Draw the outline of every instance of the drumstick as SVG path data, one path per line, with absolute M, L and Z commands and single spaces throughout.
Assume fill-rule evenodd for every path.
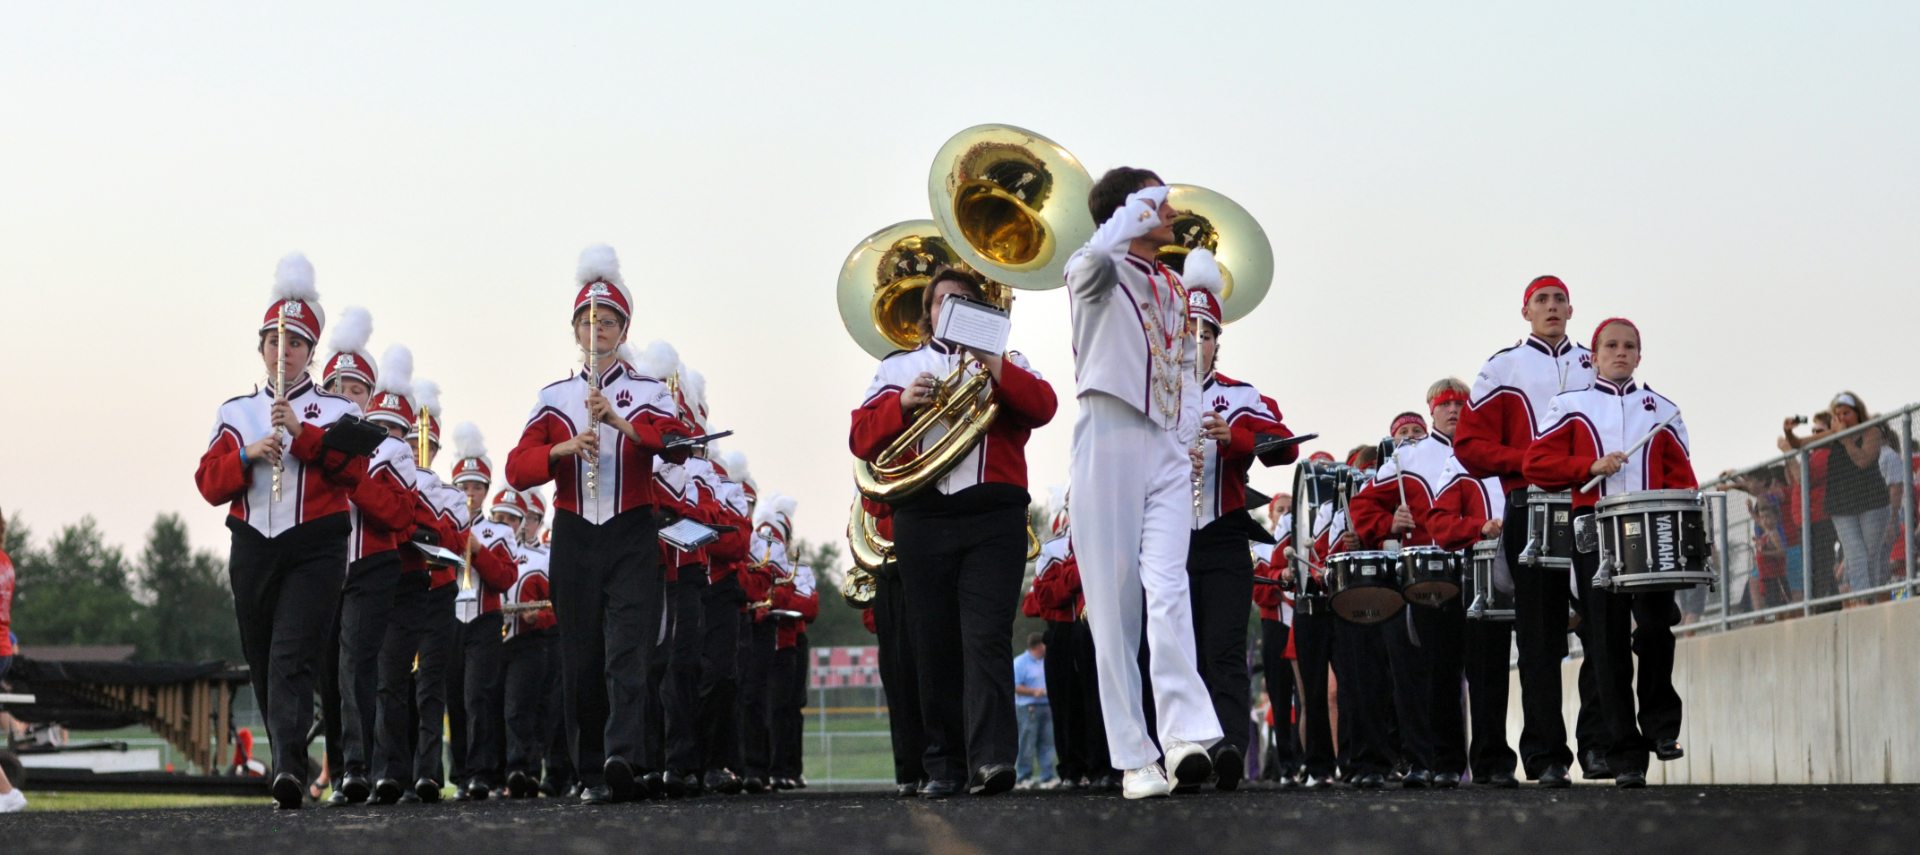
M 1671 424 L 1681 414 L 1677 408 L 1675 412 L 1641 438 L 1625 452 L 1625 457 L 1630 458 L 1649 442 L 1660 432 Z M 1580 492 L 1587 492 L 1591 490 L 1609 475 L 1595 475 L 1591 480 L 1581 487 Z

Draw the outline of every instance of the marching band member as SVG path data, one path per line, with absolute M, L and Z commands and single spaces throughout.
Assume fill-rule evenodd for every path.
M 503 617 L 503 719 L 505 726 L 505 789 L 511 798 L 534 797 L 550 739 L 550 724 L 559 718 L 549 713 L 552 649 L 555 633 L 551 607 L 518 609 L 513 615 Z M 495 492 L 490 509 L 493 522 L 520 531 L 513 549 L 517 580 L 502 594 L 502 606 L 528 607 L 550 598 L 547 553 L 524 542 L 525 523 L 531 512 L 525 497 L 509 487 Z
M 659 637 L 651 664 L 649 700 L 662 715 L 648 729 L 647 774 L 648 789 L 676 797 L 700 792 L 702 757 L 695 712 L 704 630 L 703 593 L 708 584 L 708 556 L 705 548 L 682 551 L 659 541 L 658 545 L 665 581 L 665 630 Z M 663 512 L 707 523 L 700 499 L 700 482 L 694 470 L 705 466 L 705 462 L 691 456 L 683 462 L 662 462 L 653 468 L 655 502 Z M 633 363 L 641 374 L 669 379 L 677 417 L 684 423 L 699 427 L 690 403 L 694 374 L 680 362 L 677 352 L 667 342 L 655 341 Z
M 799 613 L 799 617 L 780 617 L 779 647 L 776 658 L 779 681 L 772 710 L 774 723 L 774 747 L 772 771 L 779 789 L 804 788 L 804 720 L 801 712 L 807 702 L 811 657 L 806 628 L 818 615 L 817 580 L 812 567 L 793 563 L 791 578 L 776 586 L 772 593 L 775 608 Z
M 1295 772 L 1298 761 L 1298 730 L 1293 717 L 1294 678 L 1292 661 L 1295 657 L 1291 635 L 1295 601 L 1291 593 L 1276 585 L 1254 584 L 1250 595 L 1259 610 L 1261 627 L 1262 671 L 1271 709 L 1277 780 L 1288 789 L 1297 786 Z M 1283 493 L 1275 496 L 1267 507 L 1275 544 L 1253 543 L 1254 577 L 1286 582 L 1293 578 L 1285 557 L 1293 542 L 1291 497 Z
M 927 748 L 924 766 L 930 782 L 921 795 L 940 799 L 960 791 L 990 795 L 1012 789 L 1018 744 L 1010 638 L 1025 572 L 1027 487 L 1025 445 L 1031 431 L 1050 422 L 1058 405 L 1052 387 L 1019 355 L 964 351 L 930 336 L 949 296 L 986 300 L 984 282 L 969 270 L 945 266 L 935 271 L 922 292 L 922 346 L 883 358 L 860 407 L 853 411 L 849 446 L 857 458 L 873 461 L 911 425 L 918 411 L 936 400 L 938 378 L 966 364 L 967 376 L 987 372 L 999 411 L 984 437 L 940 482 L 899 504 L 893 510 L 894 547 L 910 613 Z M 933 429 L 920 447 L 945 437 L 941 428 Z
M 448 703 L 447 673 L 454 657 L 456 577 L 452 569 L 428 565 L 418 550 L 403 548 L 393 608 L 380 654 L 377 765 L 382 772 L 369 803 L 438 802 L 444 785 L 442 722 Z M 466 498 L 459 490 L 441 480 L 430 467 L 439 450 L 438 387 L 430 381 L 413 381 L 411 397 L 377 389 L 369 420 L 387 427 L 391 436 L 398 432 L 414 459 L 415 531 L 409 539 L 459 549 L 459 531 L 468 522 Z M 396 358 L 412 361 L 398 346 L 389 350 L 389 364 Z M 419 429 L 426 424 L 424 443 Z
M 472 544 L 462 547 L 471 567 L 462 571 L 454 611 L 459 622 L 454 641 L 463 680 L 449 686 L 449 694 L 459 694 L 464 700 L 466 777 L 460 782 L 468 799 L 483 800 L 504 785 L 505 733 L 504 663 L 502 597 L 519 582 L 518 528 L 522 516 L 508 511 L 483 520 L 493 471 L 478 427 L 471 422 L 464 422 L 454 428 L 456 459 L 452 483 L 465 494 L 470 524 L 461 536 Z
M 1313 543 L 1294 545 L 1301 564 L 1306 567 L 1305 577 L 1295 578 L 1296 606 L 1290 641 L 1295 652 L 1295 681 L 1299 688 L 1301 711 L 1303 786 L 1309 790 L 1327 786 L 1335 779 L 1337 758 L 1329 690 L 1329 674 L 1334 662 L 1336 617 L 1324 603 L 1327 592 L 1324 574 L 1325 558 L 1330 553 L 1334 504 L 1332 493 L 1319 497 L 1319 504 L 1294 511 L 1300 513 L 1311 511 Z M 1310 462 L 1329 465 L 1337 462 L 1328 452 L 1317 452 L 1309 458 Z M 1315 496 L 1299 496 L 1295 502 L 1312 502 Z
M 1509 695 L 1509 665 L 1512 646 L 1512 621 L 1464 620 L 1461 661 L 1467 687 L 1471 734 L 1466 758 L 1474 783 L 1504 788 L 1519 786 L 1513 772 L 1518 758 L 1507 741 L 1506 721 Z M 1449 550 L 1468 550 L 1478 541 L 1502 537 L 1506 502 L 1499 478 L 1475 479 L 1456 458 L 1449 463 L 1440 491 L 1424 521 L 1438 544 Z M 1458 681 L 1441 678 L 1433 683 L 1433 710 L 1448 704 L 1459 709 Z M 1435 655 L 1435 675 L 1451 676 L 1444 651 Z M 1436 406 L 1436 430 L 1445 422 Z M 1465 394 L 1463 385 L 1454 388 L 1455 394 Z
M 1290 437 L 1275 403 L 1251 385 L 1217 373 L 1218 340 L 1222 330 L 1222 308 L 1214 291 L 1196 288 L 1188 294 L 1190 321 L 1197 326 L 1201 388 L 1203 478 L 1197 527 L 1190 536 L 1186 563 L 1199 669 L 1225 736 L 1211 750 L 1215 786 L 1222 791 L 1234 791 L 1244 774 L 1251 716 L 1251 685 L 1247 677 L 1247 609 L 1254 585 L 1250 538 L 1267 536 L 1245 507 L 1247 480 L 1259 435 Z M 1218 269 L 1205 254 L 1187 260 L 1185 281 L 1191 285 L 1220 281 Z M 1266 453 L 1260 460 L 1265 467 L 1292 463 L 1298 455 L 1292 446 Z
M 904 585 L 898 576 L 897 561 L 893 573 L 874 573 L 874 599 L 870 612 L 876 637 L 879 670 L 888 708 L 896 796 L 916 797 L 927 778 L 924 765 L 926 735 L 922 718 L 915 650 Z M 890 542 L 893 538 L 892 507 L 861 497 L 861 501 L 867 513 L 874 517 L 877 534 Z
M 1196 353 L 1187 333 L 1187 297 L 1180 278 L 1155 259 L 1159 248 L 1175 243 L 1164 183 L 1151 171 L 1121 167 L 1104 174 L 1088 196 L 1092 219 L 1103 224 L 1067 264 L 1079 409 L 1071 457 L 1071 488 L 1080 503 L 1074 544 L 1083 564 L 1082 582 L 1098 659 L 1099 687 L 1113 764 L 1124 769 L 1124 794 L 1131 799 L 1167 795 L 1174 785 L 1198 785 L 1214 774 L 1208 751 L 1223 735 L 1197 667 L 1185 562 L 1192 523 L 1190 445 L 1200 429 Z M 1143 689 L 1138 658 L 1144 617 L 1158 738 L 1150 734 L 1140 700 Z M 1203 264 L 1204 251 L 1195 251 L 1185 264 Z
M 749 599 L 752 620 L 750 633 L 743 633 L 743 671 L 741 708 L 743 739 L 744 790 L 750 793 L 762 793 L 774 788 L 774 721 L 772 707 L 780 678 L 775 674 L 781 622 L 770 614 L 774 606 L 776 582 L 792 577 L 786 549 L 796 502 L 791 497 L 775 494 L 755 505 L 753 537 L 750 542 L 750 565 L 741 577 Z
M 1591 352 L 1566 337 L 1566 324 L 1573 314 L 1568 288 L 1557 276 L 1541 276 L 1530 282 L 1523 296 L 1522 316 L 1531 326 L 1529 337 L 1495 354 L 1480 370 L 1458 427 L 1455 455 L 1474 478 L 1499 477 L 1506 492 L 1508 516 L 1523 520 L 1530 480 L 1523 471 L 1525 457 L 1554 395 L 1591 386 L 1594 376 Z M 1572 758 L 1562 714 L 1561 663 L 1567 653 L 1565 616 L 1568 611 L 1568 581 L 1565 570 L 1521 566 L 1519 558 L 1527 537 L 1524 524 L 1503 528 L 1507 564 L 1513 570 L 1523 725 L 1519 748 L 1525 773 L 1546 787 L 1569 787 Z
M 1590 517 L 1600 496 L 1645 490 L 1697 489 L 1698 483 L 1690 461 L 1687 431 L 1674 403 L 1633 378 L 1643 356 L 1638 328 L 1626 318 L 1610 318 L 1597 327 L 1591 345 L 1599 374 L 1590 387 L 1555 396 L 1544 420 L 1546 427 L 1525 456 L 1525 476 L 1545 489 L 1573 490 L 1574 517 Z M 1670 680 L 1675 646 L 1671 630 L 1680 618 L 1672 591 L 1617 592 L 1591 587 L 1598 565 L 1597 552 L 1575 550 L 1575 571 L 1592 645 L 1586 654 L 1594 660 L 1599 699 L 1611 733 L 1608 763 L 1620 788 L 1645 787 L 1649 751 L 1666 761 L 1684 756 L 1679 741 L 1682 703 Z M 1579 489 L 1592 476 L 1606 476 L 1594 491 Z M 1652 431 L 1652 440 L 1629 456 L 1628 450 Z M 1635 721 L 1636 688 L 1640 710 Z
M 1113 767 L 1108 748 L 1098 686 L 1097 653 L 1086 618 L 1086 608 L 1077 558 L 1073 549 L 1070 502 L 1068 496 L 1064 498 L 1054 522 L 1058 527 L 1064 551 L 1059 567 L 1046 575 L 1035 599 L 1041 608 L 1064 612 L 1074 616 L 1069 679 L 1074 706 L 1078 709 L 1079 748 L 1089 789 L 1111 793 L 1121 789 L 1120 775 Z
M 271 792 L 278 808 L 300 808 L 308 776 L 307 733 L 312 722 L 316 672 L 347 571 L 351 528 L 348 497 L 366 477 L 368 462 L 325 447 L 321 436 L 341 416 L 358 415 L 359 407 L 349 399 L 320 390 L 307 373 L 325 320 L 314 286 L 313 268 L 304 256 L 293 253 L 280 261 L 256 348 L 271 381 L 252 392 L 223 402 L 195 476 L 196 486 L 209 505 L 229 505 L 227 525 L 233 536 L 228 568 L 243 650 L 250 669 L 252 686 L 274 749 Z
M 734 795 L 742 790 L 742 781 L 736 770 L 742 768 L 740 719 L 738 712 L 739 678 L 738 650 L 743 606 L 748 602 L 738 574 L 747 562 L 751 507 L 746 491 L 721 460 L 718 449 L 708 446 L 688 461 L 701 485 L 701 505 L 708 521 L 732 528 L 707 547 L 709 577 L 701 598 L 703 636 L 701 644 L 701 669 L 695 695 L 695 720 L 699 730 L 701 787 L 708 791 Z M 710 433 L 703 400 L 694 407 L 701 433 Z
M 580 787 L 572 763 L 567 735 L 561 642 L 553 610 L 550 606 L 540 612 L 540 623 L 544 623 L 548 634 L 546 660 L 542 683 L 545 694 L 540 727 L 544 742 L 540 751 L 546 764 L 538 788 L 543 795 L 578 799 Z M 536 567 L 545 590 L 538 598 L 551 601 L 550 552 L 547 541 L 550 531 L 545 528 L 547 504 L 537 490 L 514 491 L 525 502 L 526 512 L 522 528 L 521 556 L 528 562 L 522 566 L 523 575 Z
M 635 769 L 646 728 L 646 674 L 662 605 L 652 494 L 652 461 L 657 457 L 683 461 L 685 452 L 667 452 L 668 439 L 687 430 L 672 417 L 674 403 L 664 383 L 638 373 L 617 357 L 616 349 L 627 339 L 633 306 L 612 248 L 597 244 L 581 254 L 571 315 L 576 345 L 590 356 L 581 372 L 542 390 L 518 445 L 508 457 L 508 482 L 516 489 L 532 489 L 551 481 L 556 483 L 551 585 L 564 653 L 569 735 L 574 764 L 584 784 L 582 801 L 598 805 L 637 796 Z
M 328 768 L 338 782 L 329 804 L 362 804 L 372 793 L 371 767 L 377 730 L 379 653 L 385 637 L 400 569 L 399 545 L 413 529 L 413 460 L 404 441 L 390 434 L 369 457 L 367 478 L 356 487 L 350 499 L 349 565 L 334 624 L 334 639 L 325 660 L 333 676 L 326 692 Z M 365 349 L 373 322 L 364 308 L 348 307 L 329 339 L 334 352 L 321 374 L 324 387 L 355 402 L 364 413 L 370 411 L 380 371 Z M 409 353 L 386 368 L 410 391 L 411 366 Z
M 1075 690 L 1074 655 L 1080 641 L 1075 598 L 1072 592 L 1063 592 L 1059 584 L 1065 575 L 1064 568 L 1071 555 L 1071 542 L 1068 536 L 1069 521 L 1064 488 L 1055 487 L 1051 489 L 1049 521 L 1050 539 L 1040 547 L 1034 580 L 1023 605 L 1023 614 L 1046 621 L 1044 671 L 1056 750 L 1058 779 L 1065 788 L 1078 789 L 1087 774 L 1084 709 Z
M 1386 642 L 1386 624 L 1362 624 L 1342 619 L 1334 620 L 1333 670 L 1338 687 L 1337 700 L 1339 719 L 1339 762 L 1343 776 L 1360 789 L 1382 788 L 1395 764 L 1395 747 L 1392 741 L 1395 706 L 1394 668 Z M 1329 554 L 1361 549 L 1365 546 L 1353 528 L 1351 503 L 1348 509 L 1334 512 L 1328 530 Z M 1346 465 L 1361 472 L 1362 484 L 1378 482 L 1379 447 L 1364 444 L 1349 452 Z

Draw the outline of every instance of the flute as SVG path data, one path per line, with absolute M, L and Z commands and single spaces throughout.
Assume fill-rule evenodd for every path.
M 589 389 L 594 392 L 599 392 L 598 349 L 595 337 L 597 333 L 597 300 L 589 298 L 588 329 L 585 346 Z M 590 500 L 597 500 L 597 453 L 587 458 L 585 475 L 587 495 Z M 598 417 L 589 406 L 587 423 L 588 429 L 597 435 Z
M 275 403 L 284 400 L 286 345 L 286 303 L 282 300 L 277 313 L 277 355 L 275 389 Z M 281 484 L 285 446 L 275 460 L 272 475 L 272 491 L 273 503 L 277 505 L 281 497 Z M 278 438 L 282 429 L 277 424 L 274 428 L 274 435 Z

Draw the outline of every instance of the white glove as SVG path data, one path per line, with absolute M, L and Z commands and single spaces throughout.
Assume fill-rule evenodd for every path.
M 1144 236 L 1161 225 L 1157 210 L 1167 197 L 1170 188 L 1160 185 L 1141 189 L 1128 196 L 1124 204 L 1104 223 L 1097 229 L 1089 242 L 1089 247 L 1109 254 L 1124 249 L 1132 240 Z
M 1198 248 L 1189 252 L 1182 266 L 1181 282 L 1190 290 L 1207 290 L 1217 298 L 1222 296 L 1224 289 L 1224 280 L 1217 262 L 1212 252 L 1204 248 Z

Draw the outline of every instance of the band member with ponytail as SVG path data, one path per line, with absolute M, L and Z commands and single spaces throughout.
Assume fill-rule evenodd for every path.
M 1530 282 L 1524 293 L 1521 313 L 1531 326 L 1530 336 L 1488 359 L 1474 382 L 1467 408 L 1460 416 L 1454 454 L 1474 478 L 1499 477 L 1506 492 L 1507 516 L 1518 522 L 1524 519 L 1530 480 L 1523 470 L 1525 458 L 1554 395 L 1591 386 L 1594 375 L 1591 351 L 1568 339 L 1565 327 L 1573 312 L 1568 287 L 1556 276 L 1541 276 Z M 1515 584 L 1515 626 L 1523 718 L 1519 749 L 1526 774 L 1546 787 L 1569 787 L 1572 759 L 1562 712 L 1561 663 L 1568 651 L 1566 640 L 1569 584 L 1565 570 L 1520 565 L 1519 556 L 1528 538 L 1524 524 L 1503 528 L 1506 556 Z
M 379 661 L 400 573 L 399 547 L 413 529 L 414 461 L 404 441 L 390 434 L 370 456 L 368 476 L 351 494 L 348 571 L 334 625 L 334 640 L 326 657 L 332 692 L 322 691 L 327 711 L 326 734 L 328 767 L 337 782 L 329 804 L 357 804 L 366 801 L 372 793 L 372 763 L 376 749 Z M 335 352 L 321 375 L 327 389 L 352 399 L 365 413 L 372 410 L 374 391 L 383 377 L 376 362 L 364 350 L 371 331 L 371 316 L 358 306 L 346 309 L 329 340 Z M 411 362 L 409 353 L 404 359 L 396 355 L 386 370 L 410 391 Z
M 294 253 L 278 262 L 270 304 L 258 332 L 257 350 L 270 380 L 254 392 L 223 402 L 195 476 L 196 486 L 209 505 L 229 505 L 228 527 L 234 533 L 228 567 L 243 651 L 249 666 L 253 689 L 273 747 L 271 794 L 278 808 L 300 808 L 308 777 L 307 734 L 312 722 L 317 673 L 347 570 L 351 529 L 349 498 L 367 476 L 367 461 L 324 447 L 323 432 L 342 416 L 360 414 L 354 401 L 320 390 L 307 373 L 325 320 L 314 286 L 313 268 L 304 256 Z
M 646 676 L 663 604 L 652 491 L 652 462 L 657 457 L 684 461 L 686 451 L 667 452 L 666 442 L 689 431 L 673 417 L 674 403 L 665 383 L 638 373 L 616 355 L 627 338 L 633 309 L 612 248 L 598 244 L 581 253 L 571 314 L 576 346 L 589 355 L 581 372 L 541 390 L 518 446 L 508 455 L 507 480 L 515 489 L 526 490 L 556 482 L 551 579 L 556 616 L 563 641 L 570 745 L 587 804 L 605 804 L 638 796 L 635 773 L 647 728 Z
M 1216 788 L 1233 791 L 1243 776 L 1250 737 L 1251 685 L 1247 677 L 1247 605 L 1253 594 L 1253 565 L 1249 539 L 1269 539 L 1245 506 L 1247 480 L 1259 436 L 1290 437 L 1275 403 L 1249 384 L 1217 372 L 1218 340 L 1222 330 L 1222 306 L 1214 290 L 1195 288 L 1189 292 L 1189 316 L 1197 328 L 1201 390 L 1203 475 L 1199 515 L 1188 545 L 1187 570 L 1199 669 L 1225 736 L 1211 751 Z M 1189 259 L 1184 268 L 1186 284 L 1218 283 L 1218 268 L 1206 256 Z M 1298 458 L 1294 446 L 1263 454 L 1261 461 L 1264 466 L 1284 465 Z
M 1079 407 L 1069 477 L 1077 505 L 1075 542 L 1098 663 L 1101 702 L 1113 764 L 1123 770 L 1123 791 L 1128 798 L 1167 796 L 1174 785 L 1196 786 L 1214 775 L 1208 751 L 1222 739 L 1222 728 L 1198 670 L 1186 561 L 1193 524 L 1191 447 L 1201 429 L 1197 353 L 1189 327 L 1186 289 L 1180 278 L 1157 260 L 1158 250 L 1175 242 L 1166 188 L 1156 173 L 1124 166 L 1104 174 L 1088 195 L 1092 220 L 1103 224 L 1067 263 Z M 1148 732 L 1138 654 L 1143 631 L 1150 650 L 1151 683 L 1158 739 Z M 1209 251 L 1196 250 L 1187 257 L 1186 266 L 1211 264 Z
M 1591 345 L 1599 375 L 1590 388 L 1556 395 L 1547 413 L 1546 428 L 1526 454 L 1525 475 L 1546 489 L 1573 490 L 1574 518 L 1591 517 L 1598 498 L 1643 490 L 1698 489 L 1689 454 L 1687 431 L 1674 403 L 1634 378 L 1643 356 L 1638 328 L 1626 318 L 1610 318 L 1596 328 Z M 1672 591 L 1616 592 L 1591 586 L 1598 567 L 1598 551 L 1575 551 L 1575 577 L 1593 645 L 1586 654 L 1594 660 L 1601 706 L 1612 736 L 1608 760 L 1618 787 L 1645 787 L 1649 751 L 1668 761 L 1684 755 L 1679 743 L 1682 703 L 1671 682 L 1675 643 L 1671 630 L 1680 618 Z M 1593 491 L 1582 487 L 1595 476 L 1604 476 Z M 1636 450 L 1629 450 L 1651 433 L 1651 440 Z
M 1018 744 L 1010 639 L 1026 565 L 1028 493 L 1025 446 L 1031 431 L 1050 422 L 1058 405 L 1053 388 L 1019 355 L 965 351 L 930 336 L 949 296 L 986 300 L 985 283 L 971 270 L 944 266 L 933 273 L 922 294 L 924 345 L 883 359 L 860 407 L 853 411 L 849 446 L 858 459 L 875 461 L 937 397 L 937 379 L 965 364 L 964 377 L 986 372 L 998 413 L 984 437 L 936 484 L 895 505 L 892 516 L 900 577 L 906 591 L 927 741 L 925 769 L 930 782 L 921 795 L 938 799 L 960 792 L 991 795 L 1013 788 Z M 944 438 L 944 429 L 934 428 L 920 448 Z
M 519 582 L 518 517 L 510 512 L 493 519 L 483 518 L 493 473 L 481 433 L 472 422 L 464 422 L 454 428 L 456 459 L 452 482 L 465 496 L 470 525 L 462 532 L 462 554 L 468 557 L 470 567 L 462 571 L 455 603 L 456 631 L 454 641 L 461 679 L 448 690 L 463 699 L 464 727 L 454 730 L 456 738 L 464 732 L 465 779 L 457 781 L 467 799 L 482 800 L 503 787 L 506 747 L 505 723 L 503 619 L 501 608 L 504 595 Z

